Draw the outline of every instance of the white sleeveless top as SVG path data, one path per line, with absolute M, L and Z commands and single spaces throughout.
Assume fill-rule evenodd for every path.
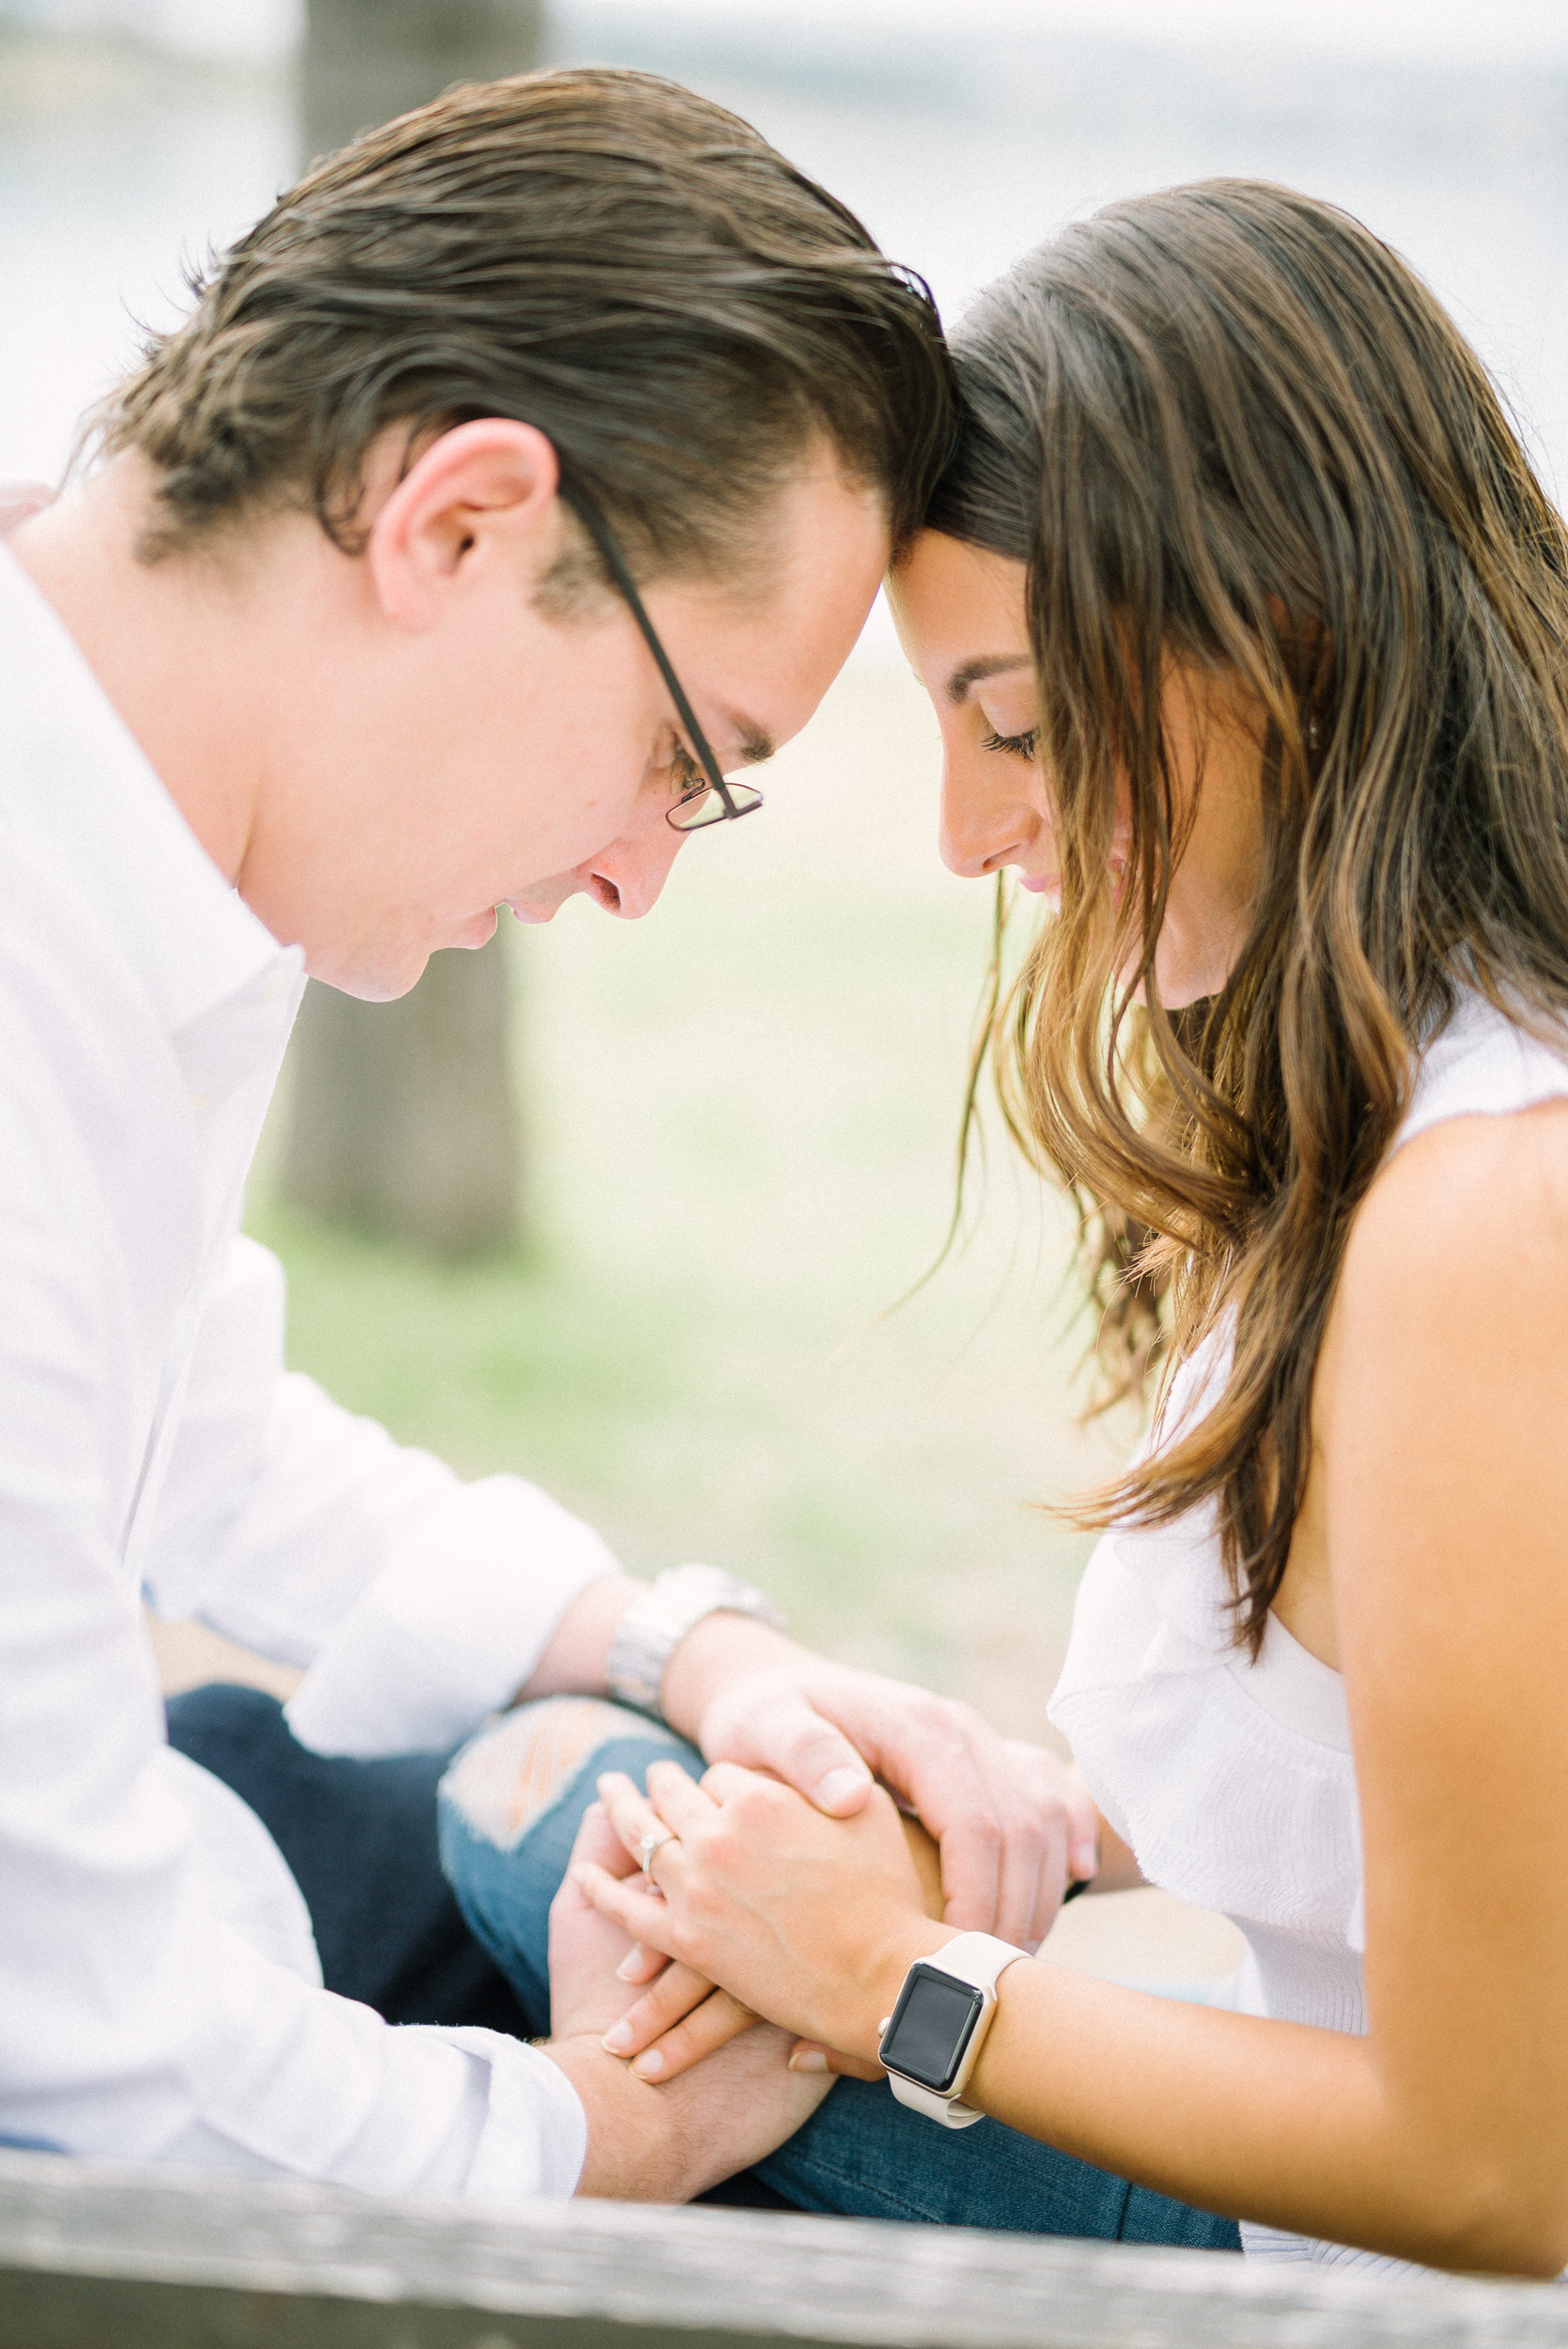
M 1065 1664 L 1049 1709 L 1106 1817 L 1129 1844 L 1149 1882 L 1233 1920 L 1248 1944 L 1234 2002 L 1247 2012 L 1343 2031 L 1364 2032 L 1364 1906 L 1357 1781 L 1343 1680 L 1270 1616 L 1257 1663 L 1235 1646 L 1212 1501 L 1162 1528 L 1114 1530 L 1095 1547 L 1079 1594 Z M 1410 1109 L 1391 1146 L 1454 1116 L 1503 1114 L 1568 1095 L 1568 1034 L 1558 1056 L 1476 996 L 1467 996 L 1423 1057 Z M 1202 1415 L 1211 1378 L 1225 1366 L 1228 1338 L 1209 1338 L 1173 1376 L 1150 1446 Z M 1396 2269 L 1408 2264 L 1257 2225 L 1242 2225 L 1250 2254 Z

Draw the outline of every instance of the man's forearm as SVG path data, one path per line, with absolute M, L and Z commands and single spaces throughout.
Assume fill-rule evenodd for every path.
M 548 2042 L 541 2049 L 566 2075 L 582 2103 L 587 2118 L 587 2150 L 576 2194 L 602 2199 L 681 2201 L 703 2186 L 687 2186 L 682 2179 L 676 2108 L 664 2091 L 642 2081 L 626 2065 L 605 2053 L 597 2035 L 581 2034 Z
M 789 2036 L 755 2024 L 685 2076 L 651 2086 L 603 2049 L 597 2035 L 573 2034 L 546 2044 L 542 2050 L 563 2070 L 582 2101 L 588 2122 L 588 2149 L 576 2193 L 586 2197 L 684 2202 L 749 2167 L 794 2133 L 827 2093 L 831 2079 L 798 2076 L 787 2068 Z
M 769 1626 L 737 1613 L 719 1611 L 700 1619 L 673 1650 L 664 1678 L 661 1703 L 673 1728 L 699 1745 L 702 1719 L 718 1688 L 746 1672 L 804 1658 L 805 1651 Z M 520 1702 L 566 1693 L 604 1694 L 607 1658 L 617 1627 L 628 1609 L 649 1586 L 628 1576 L 605 1576 L 586 1585 L 567 1607 L 527 1684 L 519 1692 Z
M 520 1703 L 558 1694 L 604 1694 L 607 1655 L 615 1630 L 628 1608 L 648 1586 L 627 1576 L 606 1575 L 584 1585 L 562 1615 L 530 1678 L 518 1692 Z

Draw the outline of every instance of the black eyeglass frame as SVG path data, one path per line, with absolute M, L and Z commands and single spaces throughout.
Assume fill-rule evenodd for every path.
M 645 610 L 621 550 L 601 512 L 581 490 L 562 481 L 557 493 L 588 532 L 604 561 L 615 587 L 631 612 L 664 681 L 706 781 L 686 793 L 667 812 L 665 821 L 680 832 L 706 828 L 703 822 L 683 824 L 678 821 L 682 809 L 714 791 L 723 814 L 706 822 L 739 819 L 763 805 L 763 795 L 752 786 L 740 786 L 746 795 L 741 799 L 722 776 L 715 754 Z

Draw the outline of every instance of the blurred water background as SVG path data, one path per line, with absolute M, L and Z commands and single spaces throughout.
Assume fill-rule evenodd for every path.
M 1069 1384 L 1085 1335 L 1063 1277 L 1070 1230 L 995 1145 L 970 1246 L 904 1312 L 877 1320 L 932 1259 L 951 1207 L 951 1146 L 990 908 L 939 870 L 932 846 L 937 760 L 931 718 L 875 617 L 855 662 L 771 775 L 765 821 L 689 848 L 653 920 L 622 927 L 578 902 L 548 931 L 512 938 L 522 1015 L 530 1241 L 517 1252 L 456 1270 L 312 1224 L 279 1206 L 264 1159 L 250 1212 L 291 1269 L 293 1357 L 349 1401 L 475 1472 L 505 1464 L 537 1477 L 602 1525 L 635 1569 L 706 1554 L 773 1587 L 805 1634 L 839 1652 L 968 1693 L 1014 1732 L 1038 1735 L 1084 1544 L 1030 1505 L 1104 1471 L 1131 1437 L 1126 1422 L 1076 1430 Z M 1328 7 L 1307 22 L 1265 26 L 1226 4 L 970 5 L 961 23 L 923 2 L 606 8 L 560 0 L 550 24 L 554 57 L 629 62 L 673 73 L 734 106 L 858 209 L 887 248 L 925 273 L 951 319 L 979 285 L 1064 219 L 1123 194 L 1212 173 L 1264 174 L 1347 205 L 1421 269 L 1491 366 L 1555 493 L 1568 472 L 1568 13 L 1559 5 Z M 36 3 L 0 15 L 0 473 L 56 474 L 78 412 L 180 300 L 182 263 L 241 228 L 294 173 L 297 137 L 286 0 L 155 0 L 72 11 Z

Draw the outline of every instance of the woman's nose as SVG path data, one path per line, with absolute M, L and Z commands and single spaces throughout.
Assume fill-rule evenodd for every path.
M 1038 816 L 1013 791 L 994 792 L 955 761 L 944 764 L 939 824 L 939 850 L 947 868 L 961 878 L 984 878 L 1024 857 L 1038 830 Z

